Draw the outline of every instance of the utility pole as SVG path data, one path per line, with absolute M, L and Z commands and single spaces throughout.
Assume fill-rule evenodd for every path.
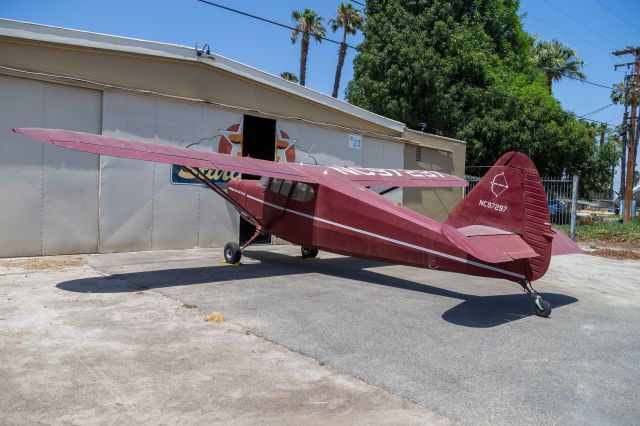
M 625 108 L 623 118 L 622 128 L 623 132 L 622 137 L 621 168 L 620 183 L 619 187 L 621 191 L 619 192 L 620 198 L 624 197 L 625 192 L 626 170 L 626 166 L 628 147 L 628 102 L 629 87 L 628 83 L 629 81 L 625 76 L 624 90 L 625 88 L 624 101 L 624 106 Z
M 616 69 L 620 66 L 626 66 L 633 65 L 633 82 L 631 88 L 631 113 L 629 131 L 629 145 L 627 157 L 624 204 L 624 216 L 623 221 L 625 224 L 630 222 L 631 218 L 631 209 L 633 193 L 633 180 L 635 165 L 634 153 L 636 152 L 635 146 L 637 142 L 636 139 L 636 123 L 637 117 L 636 110 L 638 89 L 638 85 L 640 78 L 640 47 L 630 47 L 624 50 L 611 52 L 617 56 L 630 54 L 634 54 L 634 62 L 623 64 L 617 64 L 613 67 Z

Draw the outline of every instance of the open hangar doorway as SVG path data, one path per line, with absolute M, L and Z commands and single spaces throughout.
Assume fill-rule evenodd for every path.
M 275 136 L 276 128 L 276 120 L 252 116 L 248 115 L 244 115 L 243 122 L 242 153 L 243 157 L 248 157 L 267 160 L 274 161 L 275 157 L 276 140 Z M 240 245 L 244 244 L 255 234 L 256 227 L 241 217 L 239 229 L 239 241 Z M 267 244 L 271 242 L 271 236 L 261 236 L 252 244 Z M 243 174 L 241 179 L 252 179 L 257 180 L 261 176 Z

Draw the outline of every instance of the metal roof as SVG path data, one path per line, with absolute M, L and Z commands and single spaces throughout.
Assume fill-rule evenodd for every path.
M 389 129 L 402 134 L 406 128 L 405 124 L 376 114 L 325 94 L 286 80 L 279 77 L 233 60 L 216 54 L 197 56 L 194 48 L 185 46 L 90 32 L 5 19 L 0 19 L 0 37 L 8 37 L 42 42 L 112 51 L 122 52 L 203 63 L 217 69 L 223 70 L 276 89 L 289 93 L 325 107 L 330 108 Z

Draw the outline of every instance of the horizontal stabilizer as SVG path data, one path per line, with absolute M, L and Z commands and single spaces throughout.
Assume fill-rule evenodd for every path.
M 583 252 L 581 248 L 564 233 L 554 228 L 552 228 L 554 235 L 552 246 L 552 256 L 560 255 L 573 254 L 579 254 Z
M 518 234 L 492 227 L 479 225 L 472 225 L 457 229 L 443 223 L 442 229 L 442 233 L 454 244 L 462 250 L 480 260 L 491 263 L 496 263 L 507 262 L 518 259 L 539 257 L 539 256 Z

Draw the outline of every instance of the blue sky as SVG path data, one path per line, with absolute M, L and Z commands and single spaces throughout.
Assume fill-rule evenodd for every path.
M 170 1 L 130 0 L 97 1 L 93 0 L 0 0 L 0 17 L 137 38 L 187 45 L 209 43 L 212 51 L 274 74 L 290 70 L 298 75 L 299 61 L 299 44 L 291 45 L 288 30 L 240 16 L 193 0 Z M 608 52 L 634 44 L 640 44 L 640 26 L 632 27 L 628 23 L 640 16 L 640 2 L 619 0 L 521 0 L 520 12 L 528 14 L 524 21 L 525 30 L 547 40 L 557 38 L 574 48 L 587 63 L 584 70 L 589 80 L 606 85 L 622 80 L 624 73 L 613 69 L 615 58 Z M 261 1 L 257 0 L 214 0 L 221 3 L 284 23 L 290 23 L 291 10 L 310 7 L 328 19 L 333 16 L 335 7 L 339 1 L 315 0 L 302 1 L 284 0 Z M 554 93 L 565 108 L 579 115 L 584 115 L 609 104 L 609 90 L 566 79 L 554 87 Z M 307 86 L 325 93 L 331 93 L 337 57 L 337 46 L 327 42 L 311 45 L 308 69 Z M 622 109 L 618 106 L 611 106 L 589 117 L 617 125 L 621 121 Z M 342 97 L 345 84 L 352 76 L 353 51 L 349 50 L 344 69 L 340 95 Z M 350 44 L 356 44 L 362 39 L 360 34 L 350 39 Z M 331 38 L 339 38 L 339 34 L 328 33 Z
M 50 25 L 191 46 L 209 44 L 213 52 L 274 74 L 289 71 L 299 74 L 299 44 L 291 45 L 289 30 L 242 16 L 192 0 L 101 0 L 0 0 L 0 17 Z M 588 80 L 607 86 L 623 80 L 625 68 L 614 71 L 613 63 L 632 62 L 631 56 L 616 58 L 609 52 L 632 45 L 640 45 L 640 25 L 629 24 L 640 16 L 640 0 L 520 0 L 520 14 L 526 14 L 523 20 L 525 30 L 545 40 L 556 38 L 575 49 L 587 64 L 584 70 Z M 554 94 L 565 108 L 579 115 L 586 115 L 601 108 L 607 107 L 587 118 L 618 125 L 622 122 L 623 107 L 616 105 L 610 107 L 610 90 L 567 79 L 554 84 Z M 291 23 L 291 10 L 309 7 L 327 19 L 334 15 L 336 6 L 342 0 L 270 0 L 211 0 L 219 3 L 283 23 Z M 328 94 L 332 92 L 338 45 L 326 42 L 311 44 L 307 72 L 307 86 Z M 345 85 L 353 76 L 352 62 L 356 52 L 348 48 L 339 95 L 343 99 Z M 363 39 L 359 34 L 349 40 L 349 44 L 356 45 Z M 329 32 L 327 37 L 339 39 L 341 35 Z M 620 181 L 617 168 L 615 182 Z

